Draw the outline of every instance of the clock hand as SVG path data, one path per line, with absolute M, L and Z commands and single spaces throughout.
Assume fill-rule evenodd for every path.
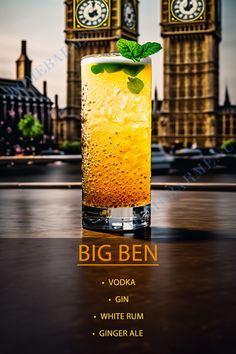
M 187 0 L 187 3 L 185 7 L 184 8 L 185 11 L 190 11 L 192 8 L 193 7 L 192 0 Z
M 89 12 L 88 15 L 91 17 L 97 16 L 98 14 L 96 8 L 93 12 Z
M 127 17 L 130 18 L 131 18 L 132 13 L 131 10 L 127 10 Z

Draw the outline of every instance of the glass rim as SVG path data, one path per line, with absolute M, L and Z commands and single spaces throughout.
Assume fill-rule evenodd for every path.
M 81 63 L 82 65 L 89 64 L 101 63 L 112 62 L 117 62 L 133 64 L 151 64 L 151 58 L 149 57 L 144 58 L 139 61 L 140 62 L 135 62 L 130 59 L 124 57 L 119 53 L 104 53 L 102 54 L 95 54 L 87 55 L 81 58 Z

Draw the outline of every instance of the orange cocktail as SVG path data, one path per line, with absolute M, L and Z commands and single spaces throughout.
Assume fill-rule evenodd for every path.
M 151 142 L 151 61 L 148 57 L 137 64 L 116 54 L 92 56 L 83 58 L 82 63 L 82 131 L 83 159 L 82 168 L 83 176 L 82 180 L 83 190 L 83 212 L 84 226 L 99 229 L 99 224 L 103 224 L 102 229 L 129 230 L 141 227 L 148 226 L 150 217 Z M 140 211 L 145 214 L 145 221 L 141 220 L 142 216 L 134 214 L 141 207 Z M 87 225 L 85 218 L 89 219 L 91 225 Z

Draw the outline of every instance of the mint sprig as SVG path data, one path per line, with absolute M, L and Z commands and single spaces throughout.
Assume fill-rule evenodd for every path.
M 138 62 L 139 61 L 143 58 L 145 58 L 150 55 L 154 54 L 160 51 L 162 48 L 161 44 L 154 42 L 148 42 L 143 45 L 141 45 L 134 41 L 130 41 L 125 39 L 119 39 L 117 43 L 117 47 L 120 54 L 124 57 L 133 60 L 134 62 Z

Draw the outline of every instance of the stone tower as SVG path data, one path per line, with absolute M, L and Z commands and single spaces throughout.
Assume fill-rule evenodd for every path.
M 119 38 L 123 38 L 131 40 L 137 40 L 138 36 L 138 0 L 66 0 L 65 5 L 66 9 L 65 40 L 68 47 L 67 70 L 67 106 L 65 112 L 60 121 L 61 141 L 72 141 L 81 139 L 80 138 L 81 81 L 81 58 L 86 55 L 116 52 L 116 43 Z
M 221 38 L 221 0 L 161 0 L 161 34 L 163 38 L 164 72 L 164 93 L 162 111 L 158 124 L 158 141 L 163 144 L 183 143 L 184 146 L 214 146 L 216 142 L 216 138 L 219 96 L 219 45 Z
M 16 79 L 20 80 L 24 80 L 23 79 L 31 81 L 31 69 L 32 61 L 28 58 L 26 50 L 27 50 L 26 46 L 27 42 L 24 40 L 22 40 L 21 43 L 21 52 L 20 56 L 16 62 Z

